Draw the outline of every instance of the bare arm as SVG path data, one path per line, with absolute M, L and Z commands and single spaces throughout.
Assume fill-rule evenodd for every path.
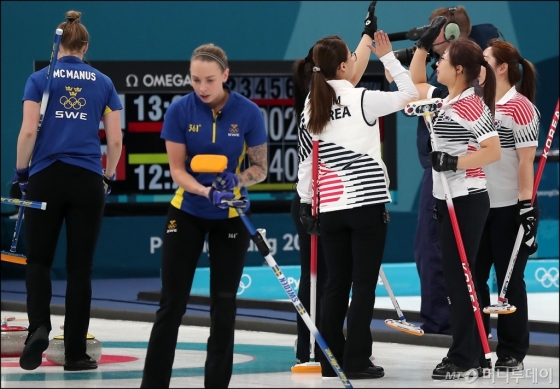
M 535 154 L 536 150 L 536 146 L 530 146 L 532 147 L 517 148 L 517 154 L 519 159 L 518 174 L 519 196 L 519 200 L 528 200 L 532 199 L 534 180 L 534 166 L 533 168 Z
M 488 165 L 499 160 L 501 156 L 501 150 L 499 138 L 497 135 L 480 142 L 481 149 L 477 150 L 476 152 L 465 155 L 458 158 L 457 169 L 463 169 L 475 168 Z
M 116 168 L 122 152 L 122 134 L 120 120 L 120 110 L 117 110 L 106 113 L 103 117 L 103 122 L 107 139 L 107 162 L 105 175 L 109 178 L 115 174 Z
M 171 175 L 175 183 L 188 192 L 202 196 L 207 197 L 211 187 L 206 187 L 202 185 L 191 175 L 185 170 L 186 152 L 186 148 L 185 144 L 166 141 L 166 146 L 169 162 Z
M 34 101 L 26 100 L 23 104 L 23 118 L 17 144 L 17 152 L 16 169 L 22 169 L 28 167 L 31 159 L 37 136 L 37 132 L 40 115 L 40 104 Z
M 268 169 L 267 160 L 267 143 L 264 143 L 258 146 L 248 148 L 247 153 L 250 163 L 250 167 L 239 174 L 241 185 L 247 187 L 262 182 L 266 178 Z
M 364 34 L 361 39 L 355 51 L 357 57 L 356 62 L 354 66 L 354 73 L 350 82 L 355 86 L 359 83 L 366 69 L 369 62 L 371 52 L 368 46 L 372 44 L 372 39 L 368 34 Z

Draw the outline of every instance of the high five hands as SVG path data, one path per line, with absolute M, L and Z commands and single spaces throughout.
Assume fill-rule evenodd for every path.
M 392 46 L 387 34 L 380 30 L 379 30 L 374 33 L 374 41 L 372 44 L 368 44 L 367 47 L 379 58 L 383 57 L 383 56 L 392 51 Z M 374 42 L 375 46 L 372 46 Z

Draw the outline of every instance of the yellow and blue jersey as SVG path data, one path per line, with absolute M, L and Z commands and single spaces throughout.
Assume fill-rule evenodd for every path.
M 42 170 L 58 160 L 65 163 L 78 166 L 102 174 L 100 139 L 98 133 L 100 121 L 103 115 L 109 112 L 122 109 L 122 105 L 111 80 L 105 75 L 75 56 L 65 56 L 58 59 L 53 70 L 48 104 L 33 152 L 30 167 L 30 176 Z M 30 100 L 40 103 L 46 86 L 47 67 L 32 74 L 27 80 L 22 101 Z
M 160 138 L 176 143 L 185 144 L 187 157 L 185 163 L 186 171 L 190 174 L 201 184 L 210 187 L 217 174 L 197 173 L 192 171 L 190 164 L 193 157 L 200 154 L 213 154 L 224 155 L 228 158 L 227 172 L 238 173 L 242 171 L 244 158 L 248 147 L 254 147 L 266 143 L 267 137 L 263 116 L 258 106 L 253 102 L 238 93 L 231 91 L 229 97 L 225 105 L 220 112 L 215 112 L 193 92 L 184 96 L 170 105 L 166 113 Z M 176 192 L 171 202 L 172 206 L 195 216 L 207 219 L 223 219 L 238 216 L 234 209 L 220 209 L 215 206 L 205 197 L 190 193 L 179 187 Z M 236 197 L 247 196 L 247 190 L 244 186 L 234 190 Z M 224 84 L 224 88 L 229 90 L 228 86 Z

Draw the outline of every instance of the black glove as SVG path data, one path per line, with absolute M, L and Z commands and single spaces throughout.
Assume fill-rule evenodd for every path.
M 372 40 L 374 36 L 374 34 L 377 30 L 377 18 L 375 15 L 375 8 L 377 1 L 372 1 L 369 6 L 368 8 L 368 12 L 364 21 L 365 26 L 362 35 L 366 34 L 370 36 Z
M 423 33 L 415 44 L 416 48 L 423 48 L 427 51 L 430 51 L 442 28 L 448 20 L 443 16 L 437 16 L 432 22 L 429 28 Z
M 431 151 L 430 154 L 430 159 L 433 169 L 437 172 L 447 171 L 451 170 L 455 173 L 457 169 L 458 157 L 456 156 L 452 156 L 447 153 L 439 151 Z
M 110 178 L 105 175 L 105 171 L 103 171 L 103 179 L 105 194 L 105 196 L 107 196 L 111 193 L 111 189 L 116 177 L 116 173 L 115 172 L 111 178 L 110 176 Z
M 535 238 L 536 230 L 536 213 L 531 203 L 531 200 L 519 200 L 517 204 L 518 211 L 518 215 L 517 220 L 519 224 L 523 226 L 523 239 L 522 241 L 526 246 L 530 255 L 536 252 L 537 248 L 536 237 Z
M 312 235 L 320 235 L 319 230 L 319 219 L 313 216 L 312 217 L 311 204 L 301 203 L 300 205 L 299 212 L 300 220 L 308 233 Z

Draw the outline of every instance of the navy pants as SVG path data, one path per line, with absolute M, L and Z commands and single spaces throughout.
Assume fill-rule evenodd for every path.
M 421 298 L 420 314 L 424 322 L 421 326 L 425 333 L 451 334 L 450 311 L 443 273 L 442 259 L 437 227 L 437 221 L 434 217 L 434 206 L 436 201 L 432 193 L 432 167 L 424 169 L 422 181 L 420 201 L 418 211 L 418 222 L 414 245 L 414 256 L 420 280 Z

